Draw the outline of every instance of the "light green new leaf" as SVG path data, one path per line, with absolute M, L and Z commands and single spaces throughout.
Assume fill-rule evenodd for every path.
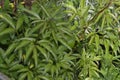
M 97 35 L 95 36 L 95 40 L 97 51 L 99 48 L 99 44 L 100 40 L 99 42 L 99 36 Z
M 80 0 L 80 6 L 82 10 L 85 6 L 85 1 L 87 0 Z
M 95 36 L 93 36 L 90 38 L 89 45 L 90 45 L 94 42 Z
M 74 11 L 74 13 L 78 13 L 77 12 L 76 8 L 72 5 L 68 4 L 64 4 L 64 6 Z
M 116 18 L 118 17 L 111 13 L 108 14 L 119 24 L 119 20 Z

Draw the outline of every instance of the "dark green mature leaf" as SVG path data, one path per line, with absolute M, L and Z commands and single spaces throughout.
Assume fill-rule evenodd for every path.
M 5 13 L 1 13 L 3 14 L 0 14 L 0 18 L 1 18 L 9 24 L 10 24 L 10 25 L 14 30 L 15 28 L 15 26 L 13 22 L 12 17 Z

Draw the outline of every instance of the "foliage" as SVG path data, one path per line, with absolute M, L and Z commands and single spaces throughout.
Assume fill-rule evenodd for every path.
M 120 31 L 119 29 L 120 23 L 119 24 L 120 18 L 120 0 L 35 0 L 32 4 L 31 8 L 27 7 L 22 4 L 24 2 L 18 2 L 17 7 L 17 12 L 14 11 L 15 6 L 13 4 L 9 5 L 9 0 L 5 0 L 4 7 L 0 7 L 0 72 L 1 72 L 9 76 L 13 80 L 119 80 L 120 78 L 120 37 L 119 39 Z

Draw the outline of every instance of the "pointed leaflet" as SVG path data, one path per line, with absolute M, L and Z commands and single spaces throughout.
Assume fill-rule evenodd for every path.
M 18 46 L 16 47 L 15 51 L 23 47 L 24 47 L 30 43 L 30 41 L 26 40 L 22 40 L 24 41 L 19 42 Z
M 4 57 L 10 54 L 11 54 L 11 52 L 15 49 L 16 45 L 16 43 L 14 43 L 10 45 L 6 51 Z
M 115 14 L 109 13 L 110 16 L 114 18 L 113 19 L 119 24 L 119 19 L 118 21 L 117 16 L 113 15 Z
M 54 38 L 56 45 L 58 43 L 56 34 L 53 30 L 52 32 L 53 40 Z
M 9 24 L 10 24 L 11 27 L 15 29 L 15 26 L 12 20 L 11 16 L 7 15 L 9 14 L 2 13 L 4 14 L 0 14 L 0 18 L 1 18 Z
M 75 14 L 77 11 L 75 7 L 71 4 L 64 4 L 64 6 L 74 11 Z
M 46 9 L 45 8 L 45 7 L 40 4 L 39 5 L 43 10 L 48 17 L 50 17 L 50 15 Z
M 27 68 L 23 68 L 17 71 L 19 73 L 24 73 L 29 71 L 29 69 Z
M 100 41 L 99 40 L 99 36 L 97 34 L 95 37 L 95 41 L 97 50 L 98 50 Z
M 80 0 L 80 6 L 82 10 L 85 6 L 85 1 L 87 0 Z
M 95 36 L 91 36 L 89 43 L 90 46 L 94 41 Z
M 40 80 L 42 79 L 45 80 L 51 80 L 45 76 L 39 76 Z
M 17 22 L 16 27 L 17 31 L 22 25 L 24 21 L 24 20 L 23 16 L 19 16 Z
M 27 76 L 27 73 L 21 73 L 18 79 L 19 80 L 25 80 Z
M 30 10 L 23 8 L 21 9 L 26 12 L 35 17 L 38 19 L 40 19 L 40 16 L 34 12 Z
M 43 25 L 43 23 L 41 23 L 33 27 L 30 31 L 30 33 L 33 33 L 39 30 Z
M 8 28 L 4 29 L 4 30 L 0 32 L 0 36 L 7 34 L 13 33 L 14 31 L 14 29 L 12 28 Z
M 55 59 L 55 61 L 57 57 L 56 56 L 56 55 L 49 44 L 43 43 L 39 44 L 41 45 L 51 53 Z
M 103 29 L 105 25 L 105 20 L 106 20 L 104 15 L 103 17 L 101 27 Z
M 100 19 L 103 15 L 103 12 L 101 13 L 97 16 L 96 17 L 94 20 L 94 24 L 96 24 Z
M 63 40 L 62 39 L 58 39 L 60 42 L 70 50 L 72 50 L 70 46 Z
M 33 80 L 32 77 L 33 79 L 33 74 L 30 70 L 27 74 L 27 79 L 29 80 Z
M 35 67 L 37 67 L 38 63 L 38 55 L 36 47 L 34 47 L 33 52 L 33 56 Z
M 33 50 L 34 46 L 34 45 L 35 44 L 31 43 L 26 51 L 26 55 L 24 63 L 25 61 L 25 63 L 29 60 Z
M 39 51 L 43 54 L 46 59 L 47 59 L 47 53 L 45 49 L 39 46 L 36 46 Z
M 22 69 L 24 66 L 20 64 L 15 64 L 17 65 L 14 65 L 8 70 L 13 71 L 14 71 Z
M 109 40 L 105 39 L 104 42 L 105 49 L 105 53 L 108 54 L 109 52 L 109 42 L 110 44 Z

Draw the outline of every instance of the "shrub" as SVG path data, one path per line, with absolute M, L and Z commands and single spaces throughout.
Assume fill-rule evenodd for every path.
M 10 3 L 9 0 L 5 0 L 3 5 L 0 9 L 0 71 L 10 77 L 11 80 L 120 80 L 120 52 L 119 48 L 120 44 L 119 35 L 119 25 L 120 13 L 119 9 L 120 9 L 120 0 L 35 0 L 31 5 L 27 5 L 27 3 L 21 2 L 22 1 Z

